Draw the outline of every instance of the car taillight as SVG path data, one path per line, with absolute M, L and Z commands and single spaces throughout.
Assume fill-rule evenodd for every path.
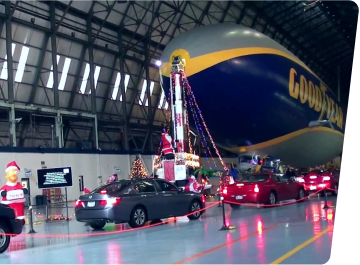
M 75 203 L 75 207 L 84 207 L 84 203 L 80 200 L 76 200 Z
M 260 192 L 259 191 L 259 188 L 257 184 L 255 184 L 254 191 L 256 193 Z
M 203 194 L 201 197 L 202 204 L 203 202 L 205 205 L 206 199 L 204 195 Z
M 330 179 L 330 177 L 328 176 L 324 176 L 323 179 L 323 181 L 329 181 Z
M 101 189 L 100 194 L 107 194 L 107 190 L 102 190 Z
M 119 204 L 119 203 L 121 200 L 121 198 L 117 197 L 112 197 L 110 198 L 109 198 L 105 200 L 101 200 L 99 203 L 100 206 L 114 206 L 118 204 Z
M 222 190 L 222 194 L 225 194 L 225 196 L 228 192 L 226 187 Z
M 318 177 L 316 176 L 310 176 L 310 179 L 316 179 Z
M 243 183 L 239 183 L 235 185 L 238 187 L 244 186 L 244 184 Z

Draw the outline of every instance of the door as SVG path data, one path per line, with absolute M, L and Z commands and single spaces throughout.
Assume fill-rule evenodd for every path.
M 284 174 L 283 176 L 279 175 L 273 175 L 273 177 L 277 178 L 278 183 L 277 184 L 277 191 L 278 199 L 279 201 L 288 200 L 291 196 L 291 194 L 289 186 L 289 180 Z
M 164 203 L 164 209 L 167 216 L 178 216 L 183 215 L 187 213 L 186 208 L 185 202 L 185 198 L 183 198 L 184 193 L 178 191 L 178 188 L 172 184 L 168 182 L 161 180 L 155 180 L 157 187 L 159 191 L 159 196 L 161 196 Z
M 22 187 L 27 189 L 28 190 L 28 194 L 24 194 L 25 200 L 26 200 L 24 204 L 26 207 L 30 205 L 31 205 L 30 200 L 30 182 L 29 178 L 21 178 L 21 181 Z
M 276 182 L 276 189 L 277 197 L 278 201 L 281 201 L 286 200 L 287 188 L 287 184 L 282 178 L 280 175 L 272 175 L 272 179 Z
M 79 175 L 79 189 L 81 195 L 84 190 L 84 182 L 82 174 L 80 177 Z
M 298 182 L 297 182 L 295 178 L 291 178 L 287 181 L 289 182 L 288 185 L 289 199 L 297 199 L 298 197 L 299 192 L 300 188 L 300 186 Z
M 139 199 L 138 197 L 139 202 L 145 206 L 147 210 L 149 220 L 159 219 L 164 218 L 164 200 L 160 197 L 158 192 L 156 188 L 155 189 L 154 181 L 152 180 L 148 180 L 144 181 L 141 181 L 134 185 L 134 189 L 139 192 Z

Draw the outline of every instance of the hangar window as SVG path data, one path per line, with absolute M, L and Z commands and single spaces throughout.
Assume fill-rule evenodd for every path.
M 85 94 L 86 89 L 89 78 L 90 72 L 90 66 L 87 62 L 85 68 L 85 69 L 81 85 L 80 89 L 80 93 L 83 94 Z M 95 90 L 97 85 L 99 75 L 100 73 L 101 67 L 99 66 L 95 66 L 94 77 L 94 82 Z M 88 93 L 91 94 L 91 91 Z
M 54 83 L 53 70 L 53 66 L 52 64 L 50 71 L 49 77 L 46 87 L 48 88 L 52 88 Z M 55 56 L 57 57 L 57 64 L 58 64 L 60 59 L 60 55 Z
M 121 76 L 120 72 L 118 72 L 116 78 L 112 95 L 111 99 L 114 100 L 116 100 L 118 96 L 120 88 Z M 124 85 L 125 89 L 125 93 L 126 93 L 130 77 L 127 73 L 125 76 Z M 120 101 L 122 101 L 122 97 L 121 92 L 120 90 Z
M 1 79 L 7 80 L 8 78 L 8 68 L 7 59 L 7 55 L 5 55 L 3 66 L 1 73 L 0 78 Z M 12 55 L 13 57 L 14 53 L 16 47 L 16 44 L 12 43 Z
M 140 95 L 139 103 L 137 104 L 142 105 L 143 105 L 146 93 L 147 85 L 147 80 L 144 80 L 142 88 Z M 149 89 L 150 89 L 150 95 L 151 97 L 154 87 L 154 83 L 155 82 L 151 81 Z M 148 98 L 145 103 L 145 106 L 149 105 L 148 104 Z
M 23 46 L 20 57 L 16 73 L 15 78 L 15 82 L 16 82 L 20 83 L 22 80 L 24 74 L 26 63 L 28 56 L 30 48 Z
M 66 58 L 64 64 L 61 77 L 58 87 L 58 90 L 64 90 L 68 74 L 69 68 L 70 68 L 71 60 L 70 58 Z

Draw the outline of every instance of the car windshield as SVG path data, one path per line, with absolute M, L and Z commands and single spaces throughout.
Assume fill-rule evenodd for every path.
M 258 174 L 254 175 L 245 175 L 242 177 L 241 177 L 239 182 L 262 182 L 268 179 L 269 177 L 269 175 L 267 174 Z
M 91 194 L 100 193 L 101 190 L 106 190 L 108 194 L 111 194 L 119 192 L 132 183 L 128 180 L 120 180 L 122 181 L 115 182 L 101 186 L 92 191 Z

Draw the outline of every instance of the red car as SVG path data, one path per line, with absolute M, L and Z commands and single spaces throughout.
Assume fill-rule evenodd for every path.
M 325 191 L 320 193 L 323 197 L 324 196 L 326 192 L 330 190 L 333 196 L 336 196 L 339 182 L 339 174 L 340 170 L 338 169 L 331 169 L 326 171 L 320 170 L 314 170 L 308 173 L 301 176 L 297 177 L 297 180 L 299 183 L 304 185 L 305 189 L 308 193 L 311 192 L 316 192 L 320 190 L 325 188 Z
M 305 188 L 293 178 L 290 178 L 283 174 L 269 173 L 261 173 L 243 176 L 240 181 L 233 184 L 228 184 L 223 188 L 221 192 L 226 203 L 229 203 L 232 208 L 238 208 L 240 203 L 250 203 L 271 205 L 275 205 L 277 202 L 294 199 L 303 199 L 305 196 Z

